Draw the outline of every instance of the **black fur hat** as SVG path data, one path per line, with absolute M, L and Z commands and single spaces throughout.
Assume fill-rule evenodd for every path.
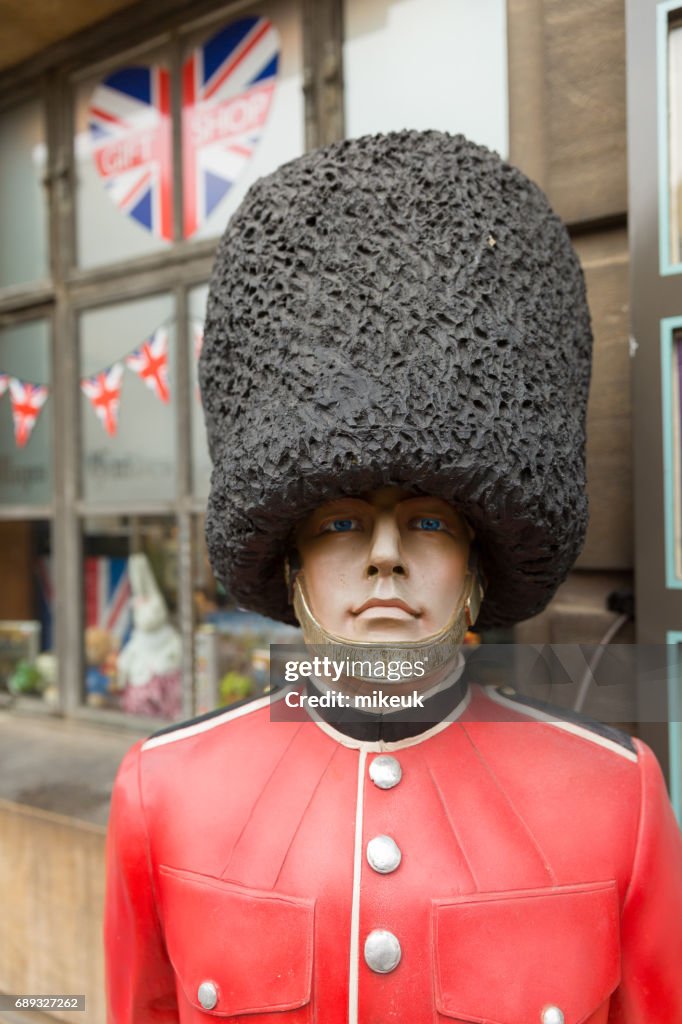
M 496 154 L 457 135 L 409 131 L 344 141 L 305 155 L 255 183 L 225 231 L 211 279 L 200 380 L 214 470 L 205 526 L 213 572 L 241 605 L 291 623 L 282 559 L 294 524 L 324 500 L 396 483 L 439 496 L 456 505 L 474 527 L 487 588 L 478 626 L 507 625 L 541 612 L 565 577 L 582 547 L 587 521 L 585 482 L 585 417 L 590 374 L 592 337 L 582 272 L 565 228 L 540 189 Z

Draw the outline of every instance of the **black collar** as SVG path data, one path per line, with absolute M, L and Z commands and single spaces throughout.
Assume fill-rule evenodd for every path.
M 468 691 L 467 668 L 466 660 L 464 667 L 456 681 L 430 697 L 424 699 L 424 707 L 411 707 L 394 711 L 370 712 L 355 708 L 317 707 L 315 713 L 335 729 L 356 740 L 372 742 L 380 741 L 394 742 L 418 735 L 438 724 L 464 699 Z M 320 694 L 312 680 L 308 679 L 305 684 L 308 694 Z

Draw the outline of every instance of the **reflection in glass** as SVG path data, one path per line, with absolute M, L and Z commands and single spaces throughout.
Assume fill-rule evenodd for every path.
M 302 642 L 302 635 L 298 629 L 239 608 L 213 576 L 205 544 L 203 516 L 195 520 L 195 548 L 197 555 L 193 578 L 193 598 L 195 621 L 195 678 L 196 712 L 200 713 L 250 697 L 267 693 L 270 686 L 270 644 L 290 644 Z
M 118 709 L 131 714 L 166 719 L 178 718 L 182 710 L 181 638 L 178 625 L 177 530 L 173 518 L 118 516 L 89 518 L 84 521 L 83 549 L 85 627 L 83 641 L 85 665 L 85 702 L 89 707 Z
M 52 490 L 51 432 L 50 425 L 51 414 L 49 324 L 44 319 L 15 325 L 0 330 L 0 501 L 6 504 L 36 505 L 45 504 L 51 500 Z
M 84 498 L 93 501 L 171 500 L 175 495 L 175 334 L 173 299 L 166 295 L 86 311 L 81 318 L 81 407 L 83 446 L 82 458 Z
M 2 244 L 0 248 L 0 287 L 31 283 L 47 278 L 48 272 L 47 195 L 43 182 L 47 169 L 47 155 L 42 107 L 40 101 L 32 101 L 3 113 L 0 119 L 0 223 L 2 227 Z
M 56 709 L 58 702 L 57 660 L 54 645 L 54 601 L 50 525 L 47 521 L 0 521 L 0 549 L 3 553 L 3 585 L 0 589 L 0 707 L 16 698 L 29 697 Z

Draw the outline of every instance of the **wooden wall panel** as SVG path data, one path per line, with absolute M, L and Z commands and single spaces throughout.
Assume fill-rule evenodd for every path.
M 0 948 L 4 952 L 0 964 L 0 991 L 8 993 L 86 994 L 86 1011 L 61 1011 L 55 1018 L 73 1024 L 105 1024 L 102 924 L 105 829 L 100 826 L 84 824 L 48 812 L 30 809 L 0 799 L 0 890 L 3 894 L 0 918 Z
M 510 161 L 521 169 L 543 189 L 547 189 L 547 147 L 545 110 L 546 102 L 544 18 L 544 0 L 507 0 L 509 119 Z
M 583 569 L 630 569 L 633 564 L 633 528 L 631 402 L 631 363 L 629 352 L 627 235 L 624 230 L 586 236 L 576 240 L 575 244 L 584 269 L 593 324 L 594 341 L 592 377 L 587 424 L 587 466 L 590 519 L 586 543 L 576 566 Z
M 604 587 L 611 584 L 613 571 L 622 573 L 625 587 L 633 565 L 633 513 L 631 437 L 631 368 L 629 350 L 626 130 L 625 20 L 624 0 L 508 0 L 510 159 L 542 187 L 558 214 L 572 227 L 580 226 L 573 239 L 585 272 L 595 339 L 592 382 L 587 420 L 587 466 L 590 521 L 585 546 L 573 572 L 546 612 L 516 629 L 519 641 L 546 640 L 550 622 L 552 638 L 592 639 L 611 616 L 604 611 Z
M 625 75 L 625 20 L 623 0 L 545 0 L 546 71 L 547 91 L 546 119 L 548 138 L 548 174 L 549 196 L 559 214 L 569 223 L 617 215 L 627 209 Z
M 510 138 L 510 158 L 544 188 L 559 215 L 570 224 L 622 215 L 626 209 L 625 24 L 623 0 L 509 0 Z

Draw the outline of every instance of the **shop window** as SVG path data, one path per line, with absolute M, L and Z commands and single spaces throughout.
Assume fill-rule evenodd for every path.
M 85 702 L 88 707 L 113 709 L 133 715 L 162 719 L 174 719 L 182 716 L 183 702 L 182 679 L 182 649 L 178 618 L 178 561 L 177 530 L 174 518 L 123 515 L 107 517 L 87 517 L 83 525 L 84 691 Z
M 195 694 L 197 713 L 228 705 L 244 698 L 266 694 L 270 687 L 270 644 L 300 644 L 302 637 L 298 629 L 239 608 L 213 576 L 207 554 L 204 533 L 204 516 L 194 519 L 196 557 L 193 578 L 193 597 L 195 621 Z
M 3 504 L 42 505 L 49 503 L 52 495 L 52 466 L 50 440 L 51 402 L 49 323 L 44 320 L 36 320 L 0 329 L 0 500 Z
M 175 385 L 175 342 L 174 305 L 171 296 L 163 295 L 86 311 L 82 314 L 80 324 L 80 362 L 83 492 L 89 502 L 126 502 L 142 500 L 172 500 L 175 496 L 175 413 L 177 401 Z
M 176 69 L 167 50 L 156 49 L 138 53 L 81 81 L 76 90 L 77 242 L 79 266 L 87 267 L 162 250 L 179 238 L 198 240 L 218 236 L 253 181 L 303 152 L 302 36 L 298 3 L 267 0 L 254 7 L 220 15 L 184 28 L 182 60 Z M 172 105 L 177 94 L 181 96 L 182 175 L 174 162 Z M 175 224 L 174 201 L 180 189 L 181 225 Z
M 475 5 L 465 0 L 361 0 L 344 0 L 344 72 L 346 133 L 348 137 L 404 129 L 433 129 L 461 133 L 506 155 L 508 148 L 505 0 L 480 0 Z
M 12 703 L 28 698 L 50 709 L 58 707 L 58 675 L 54 641 L 51 536 L 49 521 L 0 521 L 0 546 L 3 562 L 3 585 L 0 589 L 0 704 Z
M 3 113 L 0 119 L 0 223 L 2 227 L 2 244 L 0 248 L 0 287 L 33 283 L 48 278 L 47 196 L 44 181 L 47 172 L 45 134 L 41 103 L 37 100 L 23 104 Z

